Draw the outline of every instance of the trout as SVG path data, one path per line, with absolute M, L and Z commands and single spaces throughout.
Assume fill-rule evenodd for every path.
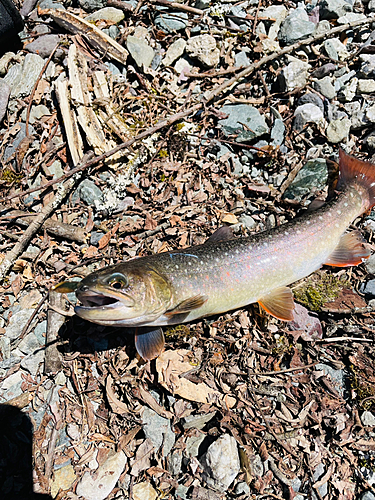
M 292 292 L 287 286 L 309 275 L 324 265 L 344 267 L 357 265 L 371 255 L 359 231 L 345 232 L 352 222 L 375 204 L 375 165 L 355 158 L 340 150 L 338 195 L 318 210 L 304 215 L 279 227 L 243 238 L 233 238 L 229 228 L 219 228 L 204 244 L 175 251 L 169 251 L 124 262 L 104 268 L 89 275 L 77 285 L 76 294 L 81 304 L 75 307 L 76 314 L 86 320 L 102 325 L 136 327 L 135 340 L 137 351 L 145 359 L 153 359 L 161 353 L 164 345 L 164 338 L 161 326 L 182 323 L 240 308 L 256 302 L 271 315 L 282 320 L 288 321 L 293 319 L 294 302 Z M 64 283 L 56 287 L 57 291 L 64 291 Z

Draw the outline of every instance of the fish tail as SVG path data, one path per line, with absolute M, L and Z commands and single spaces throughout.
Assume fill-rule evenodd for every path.
M 346 185 L 354 185 L 362 197 L 362 204 L 363 212 L 367 211 L 375 205 L 375 165 L 369 162 L 360 160 L 359 159 L 347 154 L 340 148 L 339 155 L 339 168 L 340 166 L 339 179 L 337 188 L 342 190 Z

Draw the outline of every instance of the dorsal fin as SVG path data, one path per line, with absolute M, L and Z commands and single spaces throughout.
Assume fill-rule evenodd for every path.
M 367 259 L 371 253 L 369 249 L 365 245 L 365 241 L 358 229 L 353 231 L 345 234 L 341 237 L 338 245 L 334 251 L 329 257 L 325 264 L 330 266 L 341 267 L 354 266 L 362 263 L 363 259 Z
M 265 296 L 258 300 L 258 302 L 268 313 L 277 318 L 286 321 L 290 321 L 294 318 L 293 311 L 295 306 L 292 292 L 289 288 L 285 287 L 281 287 L 272 291 Z
M 178 314 L 187 313 L 202 306 L 208 299 L 208 297 L 200 295 L 195 296 L 187 299 L 178 304 L 176 307 L 171 310 L 166 312 L 164 316 L 173 316 Z
M 234 235 L 231 227 L 227 226 L 223 226 L 219 228 L 207 239 L 206 243 L 210 243 L 229 240 L 234 238 Z

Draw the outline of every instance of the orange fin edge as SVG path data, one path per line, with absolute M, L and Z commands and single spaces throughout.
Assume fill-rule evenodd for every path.
M 337 247 L 324 264 L 335 267 L 343 267 L 354 266 L 360 264 L 371 255 L 371 251 L 365 246 L 366 241 L 358 230 L 355 230 L 345 234 L 341 237 Z
M 294 319 L 294 315 L 293 312 L 295 305 L 292 292 L 289 288 L 285 287 L 280 287 L 270 292 L 270 293 L 258 300 L 259 305 L 267 312 L 278 319 L 285 321 L 290 321 Z

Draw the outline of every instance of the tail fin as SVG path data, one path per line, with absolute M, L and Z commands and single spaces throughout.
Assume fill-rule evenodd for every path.
M 339 166 L 340 168 L 339 179 L 337 187 L 340 191 L 345 185 L 352 184 L 358 186 L 358 189 L 363 198 L 363 207 L 365 211 L 371 208 L 375 205 L 375 165 L 369 162 L 363 161 L 345 153 L 341 148 L 339 154 Z

